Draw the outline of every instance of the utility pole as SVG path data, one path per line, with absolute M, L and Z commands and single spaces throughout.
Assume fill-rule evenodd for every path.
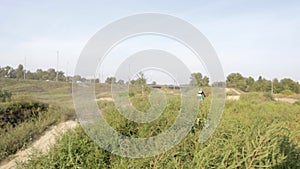
M 274 91 L 273 87 L 274 88 L 273 82 L 273 78 L 271 81 L 271 95 L 273 95 Z
M 56 73 L 57 71 L 56 76 L 56 83 L 58 80 L 58 72 L 59 58 L 59 51 L 57 51 L 57 66 Z
M 174 82 L 174 86 L 173 90 L 175 91 L 176 80 L 174 79 L 173 78 Z
M 67 62 L 66 71 L 66 82 L 68 82 L 68 70 L 69 62 Z
M 24 81 L 26 78 L 26 57 L 25 55 L 24 62 Z
M 130 78 L 131 74 L 131 72 L 130 65 L 131 67 L 130 63 L 128 66 L 128 74 L 129 72 L 128 79 L 128 86 L 130 86 L 130 80 L 131 76 Z

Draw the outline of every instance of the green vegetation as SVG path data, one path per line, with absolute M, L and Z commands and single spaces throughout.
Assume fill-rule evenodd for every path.
M 2 102 L 11 101 L 12 93 L 6 90 L 2 91 L 1 89 L 0 91 L 0 101 Z
M 205 86 L 209 86 L 209 78 L 206 76 L 202 77 L 204 76 L 199 72 L 195 73 L 192 73 L 191 75 L 191 79 L 190 83 L 191 85 L 200 87 Z
M 15 103 L 3 105 L 1 105 L 0 110 L 0 128 L 2 129 L 6 128 L 15 127 L 21 123 L 25 121 L 31 120 L 31 119 L 41 115 L 41 114 L 46 112 L 48 109 L 48 105 L 46 104 L 41 103 L 37 102 L 23 102 L 21 103 Z
M 227 101 L 222 119 L 217 129 L 209 140 L 203 144 L 198 143 L 199 135 L 205 124 L 206 116 L 209 111 L 211 100 L 210 96 L 209 79 L 200 73 L 193 73 L 190 84 L 203 89 L 208 96 L 199 109 L 197 119 L 194 126 L 184 140 L 172 149 L 155 157 L 140 159 L 133 159 L 121 157 L 110 153 L 102 149 L 84 133 L 81 126 L 58 138 L 58 143 L 52 146 L 48 154 L 42 154 L 38 152 L 32 156 L 28 162 L 19 164 L 18 168 L 276 168 L 300 168 L 300 101 L 293 103 L 275 102 L 276 98 L 287 97 L 299 100 L 299 84 L 289 79 L 273 80 L 273 90 L 276 95 L 271 95 L 272 82 L 261 77 L 257 81 L 251 77 L 245 78 L 240 74 L 232 74 L 227 77 L 228 86 L 242 91 L 238 101 Z M 47 81 L 45 80 L 53 80 L 55 71 L 51 70 L 32 73 L 28 72 L 28 77 L 36 80 L 23 80 L 22 75 L 23 70 L 21 66 L 16 69 L 0 68 L 0 79 L 1 99 L 5 98 L 5 103 L 0 103 L 1 121 L 0 160 L 6 159 L 10 155 L 27 146 L 45 130 L 52 125 L 75 117 L 71 93 L 72 89 L 72 83 Z M 171 90 L 166 86 L 161 86 L 167 97 L 167 105 L 159 118 L 150 123 L 140 124 L 131 121 L 120 115 L 113 102 L 105 101 L 98 101 L 99 108 L 103 111 L 106 121 L 117 131 L 131 137 L 147 137 L 156 135 L 163 132 L 172 125 L 180 109 L 180 96 L 176 90 Z M 139 78 L 130 82 L 129 93 L 132 104 L 137 110 L 144 111 L 149 109 L 150 105 L 148 100 L 151 89 L 146 84 L 146 80 L 141 73 Z M 95 84 L 96 98 L 103 97 L 111 97 L 111 93 L 107 92 L 110 88 L 109 83 L 123 84 L 128 83 L 110 76 L 104 84 Z M 74 76 L 73 81 L 84 81 L 80 76 Z M 236 95 L 236 92 L 230 92 L 226 95 Z
M 53 82 L 30 80 L 24 80 L 22 79 L 18 80 L 16 79 L 0 78 L 0 89 L 9 91 L 13 94 L 11 98 L 15 101 L 35 100 L 38 101 L 46 103 L 55 105 L 59 105 L 70 108 L 73 108 L 72 95 L 72 88 L 71 83 L 61 82 Z
M 1 131 L 0 138 L 1 136 L 0 145 L 0 161 L 6 159 L 10 155 L 16 153 L 19 149 L 24 148 L 32 141 L 37 138 L 40 134 L 50 126 L 57 123 L 61 121 L 63 114 L 67 114 L 69 110 L 57 107 L 50 106 L 47 111 L 42 111 L 43 107 L 33 107 L 31 112 L 27 109 L 28 110 L 20 108 L 19 107 L 18 111 L 24 111 L 24 118 L 27 117 L 22 122 L 18 119 L 10 118 L 9 124 L 12 122 L 11 120 L 15 121 L 19 124 L 14 123 L 14 125 L 9 125 L 2 126 Z M 39 103 L 23 103 L 11 105 L 12 106 L 21 106 L 35 104 Z M 35 116 L 26 117 L 26 113 L 31 113 Z
M 65 81 L 70 79 L 70 77 L 66 77 L 62 71 L 56 72 L 56 70 L 52 68 L 51 68 L 46 71 L 41 70 L 43 69 L 37 69 L 36 72 L 32 72 L 24 70 L 24 67 L 21 63 L 18 67 L 18 68 L 15 69 L 9 66 L 2 67 L 2 69 L 0 66 L 0 78 L 4 78 L 21 79 L 25 79 L 23 78 L 34 80 L 52 80 L 52 81 L 56 80 L 56 76 L 57 77 L 59 78 L 57 80 L 61 81 Z
M 49 168 L 193 168 L 290 168 L 300 168 L 300 127 L 299 123 L 300 115 L 300 106 L 297 104 L 281 103 L 273 101 L 262 93 L 247 93 L 242 95 L 240 101 L 228 101 L 220 124 L 211 139 L 203 144 L 196 142 L 204 124 L 206 114 L 210 105 L 210 97 L 204 102 L 199 110 L 198 120 L 195 122 L 195 126 L 184 140 L 172 149 L 160 155 L 154 157 L 141 159 L 133 159 L 117 156 L 98 147 L 84 132 L 79 126 L 75 131 L 70 131 L 59 139 L 57 144 L 51 147 L 49 154 L 37 154 L 31 158 L 28 163 L 19 164 L 19 168 L 42 168 L 46 166 Z M 152 123 L 140 125 L 129 121 L 120 116 L 114 107 L 113 103 L 105 101 L 99 102 L 99 107 L 104 111 L 105 117 L 112 127 L 124 134 L 133 137 L 146 137 L 160 133 L 170 126 L 177 115 L 178 107 L 180 101 L 179 97 L 173 95 L 169 95 L 168 100 L 168 105 L 161 117 Z M 136 105 L 138 109 L 143 109 L 146 103 L 145 99 L 143 104 Z M 136 95 L 133 97 L 141 97 Z
M 6 101 L 11 101 L 9 102 L 0 103 L 0 138 L 1 136 L 0 145 L 0 161 L 5 160 L 11 155 L 15 153 L 20 149 L 25 148 L 34 140 L 40 136 L 42 132 L 46 130 L 50 126 L 70 119 L 74 119 L 75 115 L 73 108 L 72 110 L 71 89 L 71 84 L 59 82 L 60 83 L 42 81 L 22 80 L 4 78 L 0 78 L 0 87 L 4 93 L 9 93 L 9 100 L 6 96 Z

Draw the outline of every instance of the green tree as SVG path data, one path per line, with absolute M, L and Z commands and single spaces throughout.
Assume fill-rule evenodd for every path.
M 18 68 L 15 70 L 15 75 L 17 79 L 21 79 L 24 78 L 24 68 L 22 64 L 19 64 Z
M 66 78 L 63 71 L 59 71 L 58 74 L 58 81 L 65 81 L 66 79 Z
M 193 86 L 199 86 L 197 87 L 201 86 L 202 82 L 202 77 L 203 77 L 201 73 L 199 72 L 195 73 L 192 73 L 191 75 L 191 79 L 190 84 Z
M 279 81 L 276 77 L 274 80 L 273 78 L 273 93 L 280 93 L 282 89 L 281 90 L 281 86 Z
M 82 79 L 80 75 L 76 75 L 72 78 L 74 82 L 81 81 Z
M 126 84 L 125 83 L 124 80 L 120 79 L 121 80 L 118 80 L 117 84 L 122 85 Z
M 228 87 L 236 88 L 241 90 L 243 91 L 247 91 L 247 82 L 245 77 L 244 77 L 239 73 L 231 73 L 231 74 L 227 76 L 227 78 L 226 83 Z
M 116 78 L 114 77 L 107 77 L 105 81 L 105 83 L 109 84 L 116 83 Z
M 0 78 L 4 78 L 6 74 L 5 69 L 4 67 L 0 67 Z
M 47 70 L 48 75 L 48 79 L 45 80 L 50 80 L 55 81 L 56 79 L 56 73 L 55 69 L 51 68 Z
M 12 67 L 8 66 L 7 65 L 4 69 L 4 77 L 11 78 L 16 78 L 15 71 Z
M 35 73 L 30 72 L 32 71 L 27 71 L 26 74 L 26 79 L 32 79 L 33 81 Z
M 248 92 L 252 90 L 253 88 L 254 82 L 255 84 L 255 79 L 252 77 L 248 77 L 246 80 L 246 90 L 244 91 Z
M 48 80 L 49 79 L 48 74 L 47 72 L 42 70 L 43 69 L 37 69 L 35 75 L 34 79 L 39 80 Z
M 280 81 L 281 91 L 285 90 L 289 90 L 295 93 L 299 93 L 300 92 L 299 85 L 298 83 L 289 78 L 285 78 Z
M 204 76 L 203 80 L 202 78 L 202 86 L 209 86 L 209 78 L 207 76 Z
M 204 86 L 209 86 L 209 78 L 206 76 L 202 77 L 204 76 L 199 72 L 195 73 L 192 73 L 190 79 L 191 79 L 190 81 L 190 85 L 195 86 L 201 87 Z
M 254 91 L 259 92 L 270 92 L 271 90 L 271 86 L 272 82 L 269 80 L 267 80 L 261 76 L 260 75 L 258 79 L 253 86 Z
M 146 79 L 144 74 L 141 72 L 140 72 L 137 74 L 138 78 L 134 80 L 132 80 L 131 79 L 130 84 L 135 85 L 146 85 L 147 79 Z
M 2 102 L 11 101 L 12 93 L 6 90 L 2 91 L 1 89 L 0 91 L 0 98 Z

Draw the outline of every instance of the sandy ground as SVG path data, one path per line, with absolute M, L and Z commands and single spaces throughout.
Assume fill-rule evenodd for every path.
M 275 98 L 276 101 L 285 102 L 292 103 L 292 104 L 298 101 L 297 99 L 289 98 Z
M 228 96 L 227 95 L 226 100 L 239 100 L 240 99 L 240 95 L 241 93 L 235 89 L 231 88 L 226 88 L 226 92 L 227 92 L 231 91 L 236 93 L 236 95 L 232 96 Z
M 33 144 L 29 147 L 27 149 L 19 151 L 15 154 L 13 159 L 8 162 L 4 163 L 5 164 L 0 164 L 0 169 L 8 169 L 15 168 L 16 166 L 16 162 L 23 162 L 27 161 L 30 155 L 34 152 L 39 151 L 45 153 L 49 150 L 49 146 L 55 143 L 56 139 L 55 140 L 56 136 L 60 135 L 64 133 L 70 129 L 75 128 L 78 124 L 77 122 L 73 121 L 67 121 L 54 126 L 53 126 L 43 134 L 40 138 L 33 142 Z
M 101 98 L 95 100 L 97 101 L 114 101 L 113 98 L 109 97 L 104 97 L 106 98 Z
M 239 100 L 240 96 L 228 96 L 227 95 L 226 100 Z

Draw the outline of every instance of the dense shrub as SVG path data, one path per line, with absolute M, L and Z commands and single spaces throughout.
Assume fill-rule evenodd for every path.
M 284 90 L 279 93 L 286 95 L 292 95 L 293 93 L 291 90 L 287 89 Z
M 48 104 L 37 102 L 22 102 L 18 103 L 14 103 L 3 105 L 0 108 L 0 128 L 4 128 L 9 126 L 7 125 L 14 127 L 21 123 L 25 121 L 31 120 L 31 118 L 38 117 L 41 113 L 45 113 L 46 112 L 48 108 Z
M 0 90 L 0 101 L 2 102 L 11 101 L 12 93 L 6 90 L 2 90 L 4 91 Z
M 274 100 L 273 94 L 269 92 L 264 92 L 264 97 L 270 100 Z

